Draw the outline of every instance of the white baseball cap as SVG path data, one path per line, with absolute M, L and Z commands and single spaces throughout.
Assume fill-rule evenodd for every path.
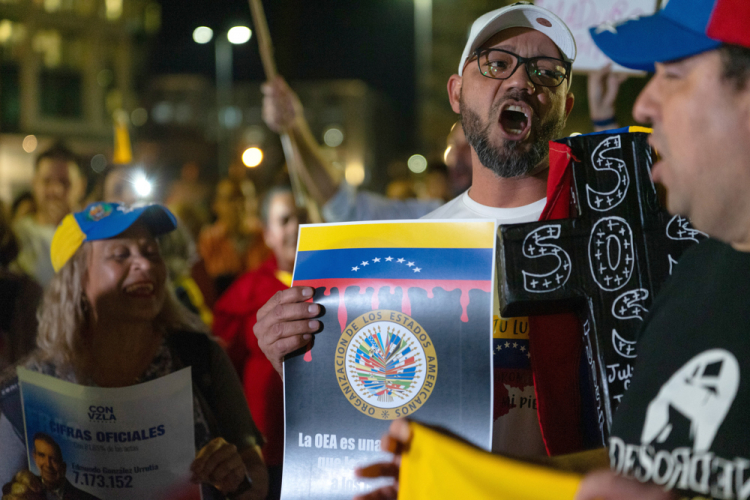
M 523 27 L 533 29 L 546 35 L 554 42 L 561 52 L 564 60 L 568 62 L 574 62 L 576 55 L 576 44 L 572 33 L 565 23 L 556 15 L 545 9 L 526 2 L 519 2 L 487 13 L 478 18 L 472 25 L 468 40 L 463 52 L 457 74 L 461 75 L 466 62 L 473 54 L 475 50 L 497 33 L 506 29 L 516 27 Z

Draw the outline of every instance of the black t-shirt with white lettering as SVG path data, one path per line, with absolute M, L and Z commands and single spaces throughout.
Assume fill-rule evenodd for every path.
M 609 446 L 611 466 L 616 472 L 644 481 L 651 481 L 690 496 L 745 499 L 750 497 L 750 253 L 739 252 L 716 240 L 706 240 L 684 254 L 670 279 L 654 302 L 638 341 L 638 357 L 632 382 L 615 414 Z

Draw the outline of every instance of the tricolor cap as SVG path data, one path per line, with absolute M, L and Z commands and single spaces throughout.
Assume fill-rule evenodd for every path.
M 154 237 L 169 232 L 177 228 L 177 221 L 174 215 L 164 206 L 157 204 L 149 204 L 129 206 L 117 203 L 96 202 L 89 205 L 82 211 L 66 215 L 56 230 L 51 243 L 51 260 L 54 269 L 57 273 L 76 252 L 84 242 L 112 238 L 124 232 L 137 221 L 144 222 Z
M 746 27 L 750 20 L 750 0 L 669 0 L 665 7 L 654 15 L 627 20 L 620 23 L 607 23 L 590 29 L 591 36 L 599 48 L 616 63 L 629 68 L 647 71 L 654 71 L 654 63 L 672 61 L 688 57 L 717 48 L 724 43 L 739 45 L 750 48 L 750 30 Z
M 576 55 L 576 44 L 573 35 L 568 27 L 558 16 L 547 10 L 527 2 L 518 2 L 511 5 L 487 13 L 478 18 L 472 25 L 468 39 L 459 64 L 458 74 L 462 75 L 463 69 L 476 50 L 495 34 L 508 28 L 521 27 L 533 29 L 546 35 L 553 41 L 560 51 L 564 60 L 568 62 L 574 62 Z

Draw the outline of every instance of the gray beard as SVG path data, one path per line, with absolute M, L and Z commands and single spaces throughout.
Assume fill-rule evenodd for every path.
M 529 149 L 524 151 L 524 145 L 519 141 L 504 141 L 502 146 L 493 146 L 489 139 L 489 130 L 493 123 L 489 123 L 483 127 L 482 122 L 478 115 L 461 103 L 461 121 L 467 140 L 477 154 L 481 164 L 492 171 L 497 176 L 503 178 L 511 178 L 525 176 L 531 173 L 539 163 L 543 161 L 549 152 L 549 141 L 560 136 L 565 125 L 565 117 L 552 117 L 544 123 L 532 121 L 531 132 L 534 142 Z M 490 116 L 497 114 L 492 109 Z M 501 102 L 494 107 L 499 108 Z

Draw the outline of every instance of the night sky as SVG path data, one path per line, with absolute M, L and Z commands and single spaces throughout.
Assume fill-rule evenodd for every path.
M 414 118 L 414 5 L 412 0 L 369 0 L 365 1 L 317 0 L 266 1 L 264 7 L 274 45 L 279 72 L 289 81 L 335 79 L 360 79 L 385 94 L 397 111 L 402 130 L 411 130 Z M 198 45 L 191 40 L 194 27 L 205 25 L 217 30 L 225 30 L 238 23 L 252 27 L 248 0 L 159 0 L 162 6 L 162 27 L 153 45 L 149 65 L 149 74 L 176 73 L 199 73 L 214 78 L 214 44 Z M 234 48 L 234 76 L 237 81 L 261 81 L 264 77 L 256 40 L 254 35 L 250 43 Z

